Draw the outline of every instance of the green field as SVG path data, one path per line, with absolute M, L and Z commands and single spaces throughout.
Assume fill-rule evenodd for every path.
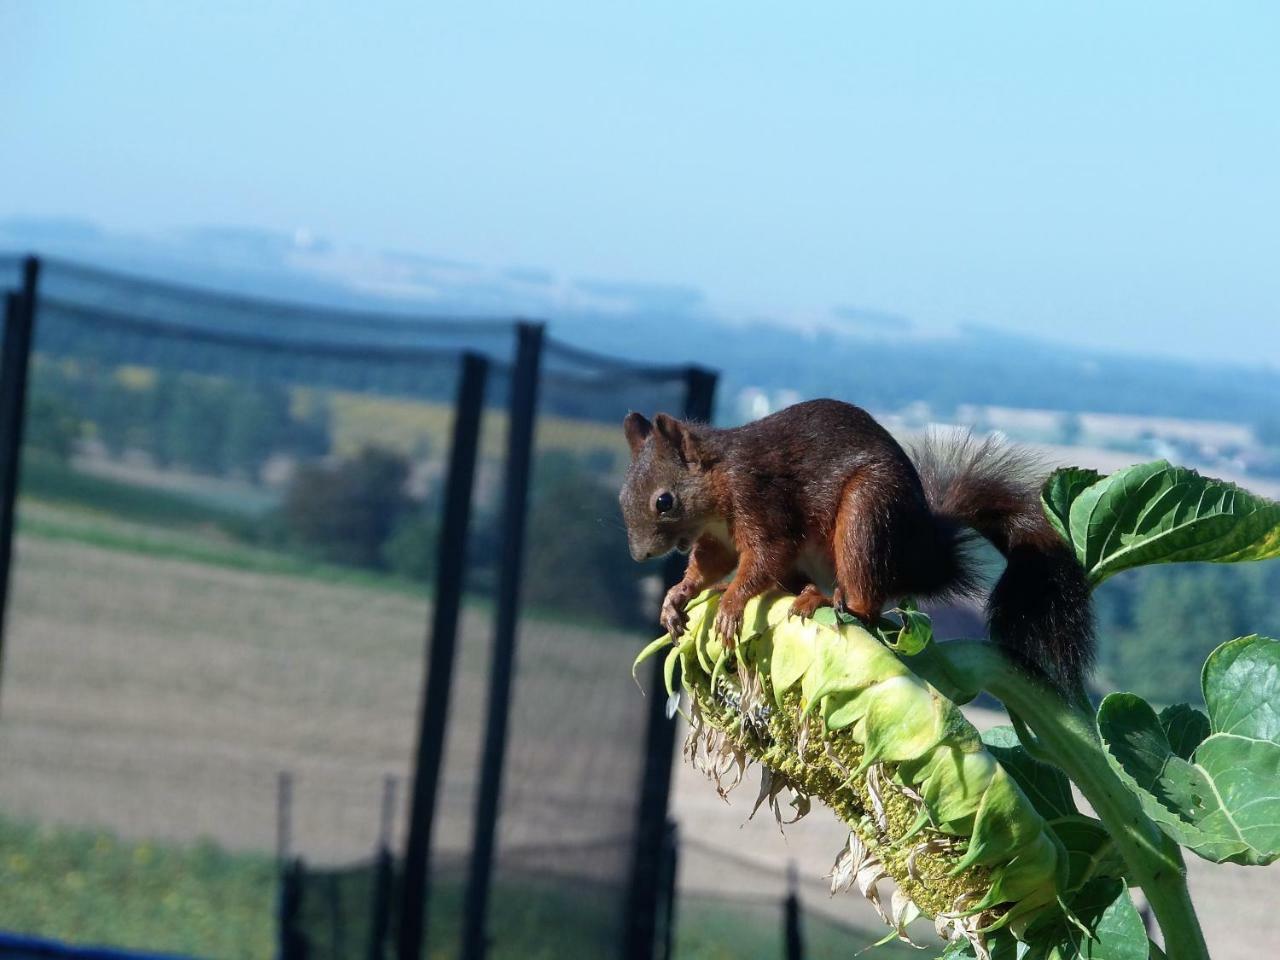
M 421 591 L 422 586 L 377 572 L 311 561 L 294 553 L 257 547 L 245 541 L 244 535 L 257 516 L 251 511 L 215 504 L 211 499 L 92 475 L 40 455 L 26 455 L 23 462 L 21 488 L 23 494 L 18 515 L 18 532 L 48 539 L 62 539 L 161 558 L 169 558 L 269 574 L 291 574 L 311 578 Z
M 212 844 L 170 845 L 141 841 L 127 842 L 106 831 L 44 828 L 0 817 L 0 929 L 83 943 L 219 957 L 267 957 L 273 954 L 275 931 L 270 908 L 276 887 L 274 864 L 269 857 L 228 854 Z
M 260 855 L 230 854 L 210 842 L 182 845 L 123 840 L 107 831 L 45 828 L 0 817 L 0 929 L 75 942 L 208 957 L 271 957 L 275 952 L 277 872 L 273 858 Z M 588 958 L 609 948 L 616 933 L 618 890 L 533 882 L 495 888 L 492 904 L 493 959 L 498 960 L 560 960 L 567 957 Z M 775 960 L 782 956 L 782 911 L 779 903 L 689 896 L 677 906 L 676 956 L 682 960 Z M 334 937 L 355 957 L 367 934 L 360 912 L 370 899 L 369 873 L 359 872 L 311 883 L 301 903 L 302 926 L 315 938 L 314 957 L 329 957 Z M 842 926 L 811 914 L 802 920 L 808 957 L 812 960 L 844 960 L 879 934 Z M 427 956 L 434 960 L 455 957 L 462 903 L 461 885 L 454 880 L 433 897 L 433 927 Z M 905 947 L 886 947 L 877 956 L 907 956 Z M 334 924 L 334 906 L 343 923 Z

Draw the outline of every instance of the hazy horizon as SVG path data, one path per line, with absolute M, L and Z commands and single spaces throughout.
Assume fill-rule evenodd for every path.
M 0 217 L 70 217 L 144 235 L 204 224 L 317 234 L 363 250 L 393 250 L 580 281 L 653 284 L 701 291 L 722 315 L 810 324 L 852 309 L 871 325 L 906 318 L 923 332 L 977 324 L 1099 349 L 1251 363 L 1280 363 L 1280 274 L 1272 263 L 1279 238 L 1280 66 L 1273 54 L 1280 11 L 1261 3 L 1209 9 L 1188 4 L 1088 5 L 1054 12 L 1015 5 L 879 9 L 826 4 L 782 11 L 767 6 L 657 4 L 627 11 L 590 4 L 383 5 L 376 13 L 320 4 L 185 6 L 160 3 L 16 3 L 0 8 L 0 109 Z

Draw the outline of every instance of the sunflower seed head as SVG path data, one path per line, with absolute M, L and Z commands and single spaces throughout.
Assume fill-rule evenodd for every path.
M 689 696 L 689 730 L 683 756 L 712 779 L 725 799 L 753 764 L 761 766 L 761 780 L 748 820 L 767 804 L 780 826 L 808 813 L 814 796 L 828 804 L 853 828 L 829 874 L 833 893 L 857 888 L 899 938 L 909 941 L 904 930 L 920 915 L 931 914 L 940 937 L 969 942 L 979 960 L 991 960 L 985 938 L 997 925 L 1034 917 L 1041 908 L 1033 899 L 1000 902 L 999 872 L 1022 855 L 1045 827 L 1025 798 L 1020 796 L 954 709 L 873 638 L 855 625 L 834 629 L 814 624 L 809 636 L 776 635 L 773 658 L 755 655 L 755 635 L 730 656 L 696 646 L 684 652 L 683 688 Z M 791 664 L 800 652 L 830 643 L 825 656 L 813 658 L 814 667 L 779 691 L 772 688 L 772 664 L 782 663 L 778 641 L 791 642 Z M 714 613 L 717 597 L 697 608 L 704 619 Z M 989 824 L 976 818 L 979 808 L 999 812 Z M 782 797 L 789 796 L 789 821 L 782 810 Z

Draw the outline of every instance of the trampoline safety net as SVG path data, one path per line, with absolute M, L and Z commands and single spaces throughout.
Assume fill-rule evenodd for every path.
M 479 442 L 464 593 L 432 847 L 427 956 L 457 956 L 483 748 L 501 528 L 515 322 L 404 316 L 279 304 L 144 281 L 57 261 L 43 262 L 36 312 L 4 654 L 0 723 L 0 929 L 75 942 L 204 957 L 274 956 L 279 948 L 280 865 L 300 859 L 311 879 L 296 915 L 315 956 L 368 955 L 364 904 L 380 835 L 396 855 L 403 849 L 442 496 L 463 352 L 490 360 Z M 687 371 L 617 363 L 547 340 L 543 350 L 516 651 L 489 906 L 490 957 L 622 956 L 649 705 L 627 672 L 636 646 L 653 634 L 662 571 L 631 563 L 615 499 L 627 458 L 619 422 L 629 409 L 683 411 Z M 389 819 L 383 814 L 387 780 L 401 786 Z M 2 262 L 8 287 L 18 282 L 18 264 Z

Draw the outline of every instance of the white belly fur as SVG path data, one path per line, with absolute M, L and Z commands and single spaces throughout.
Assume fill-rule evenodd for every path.
M 835 573 L 823 550 L 807 544 L 802 544 L 795 564 L 796 568 L 822 590 L 829 593 L 835 584 Z

